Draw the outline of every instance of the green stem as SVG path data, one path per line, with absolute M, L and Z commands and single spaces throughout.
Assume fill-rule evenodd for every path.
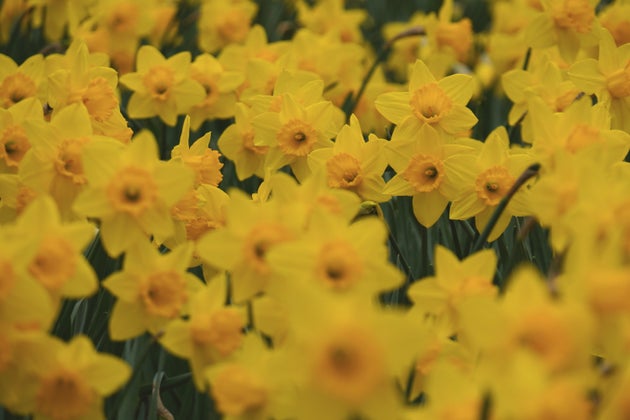
M 493 213 L 488 223 L 474 245 L 471 253 L 474 253 L 482 249 L 483 246 L 497 222 L 499 218 L 507 206 L 512 197 L 525 182 L 537 174 L 540 168 L 540 164 L 536 163 L 529 166 L 520 176 L 512 186 L 504 198 L 500 202 Z
M 379 65 L 383 62 L 392 46 L 398 40 L 409 37 L 416 36 L 426 35 L 425 27 L 414 27 L 398 34 L 388 41 L 381 49 L 374 62 L 363 79 L 360 87 L 355 96 L 351 99 L 350 104 L 345 111 L 346 117 L 346 121 L 349 121 L 350 116 L 353 113 L 366 89 L 368 84 Z

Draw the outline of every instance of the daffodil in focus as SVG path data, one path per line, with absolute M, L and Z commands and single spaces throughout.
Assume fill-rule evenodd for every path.
M 460 154 L 472 155 L 476 149 L 467 145 L 447 142 L 445 136 L 425 125 L 418 129 L 412 121 L 408 120 L 395 129 L 392 139 L 385 149 L 386 156 L 389 164 L 397 173 L 386 185 L 384 193 L 396 196 L 413 196 L 412 204 L 415 217 L 424 227 L 430 227 L 436 222 L 444 211 L 448 203 L 456 198 L 463 184 L 471 174 L 469 166 L 460 164 L 453 156 Z
M 191 56 L 189 52 L 180 52 L 166 59 L 154 46 L 144 45 L 138 51 L 136 66 L 136 72 L 123 75 L 120 79 L 121 84 L 133 91 L 127 107 L 129 118 L 149 118 L 158 115 L 167 125 L 174 126 L 178 115 L 188 113 L 193 106 L 202 102 L 206 95 L 203 85 L 191 78 Z
M 308 162 L 313 172 L 323 168 L 326 172 L 328 177 L 328 185 L 333 188 L 347 189 L 356 193 L 364 200 L 369 200 L 379 202 L 386 201 L 389 197 L 382 193 L 385 183 L 382 176 L 387 166 L 387 162 L 382 151 L 386 141 L 370 134 L 367 143 L 364 139 L 358 119 L 353 115 L 350 120 L 350 125 L 345 125 L 340 131 L 332 148 L 324 148 L 315 150 L 308 155 Z
M 490 219 L 495 209 L 510 190 L 518 178 L 533 161 L 531 157 L 523 151 L 510 151 L 507 131 L 502 126 L 492 132 L 483 144 L 478 156 L 461 154 L 453 158 L 459 165 L 467 167 L 475 173 L 462 184 L 457 198 L 452 202 L 449 215 L 451 219 L 461 220 L 474 216 L 477 229 L 482 232 Z M 508 225 L 513 215 L 509 203 L 508 206 L 502 213 L 489 235 L 488 241 L 493 241 L 501 235 Z
M 131 248 L 127 252 L 123 270 L 110 275 L 103 283 L 104 287 L 117 297 L 109 322 L 109 335 L 114 340 L 127 340 L 147 331 L 155 335 L 171 321 L 187 313 L 189 300 L 202 285 L 199 279 L 186 271 L 193 252 L 193 244 L 184 244 L 163 255 L 148 241 L 144 241 Z
M 98 219 L 100 223 L 101 238 L 108 253 L 113 256 L 117 256 L 135 243 L 145 241 L 151 234 L 160 242 L 174 234 L 174 225 L 170 212 L 173 205 L 192 187 L 194 176 L 193 171 L 180 163 L 159 161 L 156 141 L 150 133 L 145 131 L 137 135 L 128 147 L 114 141 L 95 141 L 86 146 L 82 154 L 88 187 L 75 199 L 74 210 L 79 214 Z
M 247 321 L 244 307 L 226 306 L 227 294 L 227 279 L 225 274 L 220 274 L 208 281 L 208 286 L 201 288 L 190 299 L 188 316 L 186 320 L 178 319 L 174 320 L 165 327 L 164 335 L 159 341 L 168 351 L 188 360 L 192 371 L 195 384 L 198 390 L 204 391 L 206 387 L 204 375 L 205 369 L 212 364 L 227 360 L 241 347 L 243 340 L 243 329 Z
M 452 135 L 463 133 L 477 123 L 477 118 L 466 106 L 473 93 L 473 81 L 471 75 L 456 74 L 437 80 L 423 61 L 417 60 L 412 69 L 407 92 L 396 92 L 384 93 L 376 99 L 375 106 L 383 116 L 396 125 L 400 125 L 407 120 L 413 121 L 416 131 L 423 125 L 427 124 L 439 131 Z
M 252 121 L 259 142 L 253 142 L 256 145 L 269 147 L 265 164 L 269 169 L 274 170 L 290 165 L 293 172 L 298 179 L 304 179 L 309 173 L 307 157 L 311 151 L 324 147 L 333 147 L 331 139 L 336 135 L 339 128 L 336 121 L 334 105 L 327 101 L 320 101 L 307 106 L 300 104 L 292 94 L 288 93 L 283 96 L 280 112 L 267 112 L 257 115 Z
M 104 399 L 122 387 L 131 375 L 131 367 L 122 360 L 111 355 L 97 352 L 89 338 L 80 334 L 67 343 L 55 338 L 47 337 L 22 350 L 26 353 L 23 357 L 24 370 L 29 372 L 33 379 L 27 382 L 23 390 L 24 396 L 22 411 L 32 412 L 35 419 L 76 420 L 93 419 L 98 420 L 105 419 L 103 407 Z

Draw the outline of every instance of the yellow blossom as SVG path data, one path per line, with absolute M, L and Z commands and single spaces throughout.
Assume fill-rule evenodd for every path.
M 190 77 L 191 56 L 189 52 L 180 52 L 166 59 L 154 46 L 144 45 L 138 51 L 136 66 L 136 72 L 122 75 L 119 82 L 133 91 L 132 95 L 127 106 L 129 118 L 149 118 L 157 115 L 169 126 L 175 125 L 178 115 L 188 113 L 193 106 L 200 103 L 206 96 L 205 90 L 201 84 Z
M 111 275 L 102 283 L 117 299 L 112 311 L 109 323 L 109 335 L 114 340 L 125 340 L 139 335 L 146 331 L 156 335 L 171 321 L 188 312 L 188 301 L 202 286 L 200 280 L 186 270 L 192 257 L 193 247 L 190 243 L 179 246 L 166 254 L 162 254 L 147 241 L 142 241 L 129 249 L 126 255 L 123 270 Z
M 413 67 L 407 92 L 398 92 L 384 93 L 378 97 L 375 104 L 377 109 L 390 121 L 395 124 L 400 125 L 406 120 L 412 120 L 417 130 L 423 125 L 427 124 L 439 131 L 454 135 L 469 129 L 476 124 L 477 119 L 470 109 L 466 108 L 466 104 L 471 98 L 473 91 L 472 77 L 468 75 L 456 74 L 438 80 L 433 76 L 424 62 L 417 60 Z
M 174 162 L 170 163 L 159 161 L 156 141 L 150 133 L 145 131 L 137 135 L 128 147 L 117 142 L 102 140 L 92 142 L 85 146 L 82 156 L 84 163 L 85 176 L 88 181 L 88 187 L 76 198 L 73 208 L 79 214 L 99 219 L 101 236 L 105 248 L 110 255 L 117 256 L 135 243 L 144 241 L 149 235 L 153 235 L 158 241 L 163 241 L 174 234 L 174 226 L 170 209 L 192 186 L 194 175 L 192 170 L 180 163 Z
M 169 351 L 189 361 L 197 390 L 205 391 L 204 371 L 209 365 L 229 359 L 241 346 L 243 339 L 243 329 L 246 323 L 246 314 L 242 307 L 224 305 L 227 299 L 227 278 L 223 273 L 213 278 L 208 280 L 208 286 L 200 289 L 190 300 L 190 309 L 186 320 L 175 319 L 165 327 L 164 335 L 160 340 L 161 344 Z

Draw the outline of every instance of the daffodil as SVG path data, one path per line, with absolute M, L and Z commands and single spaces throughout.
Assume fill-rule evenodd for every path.
M 612 128 L 630 131 L 630 125 L 627 117 L 630 111 L 630 68 L 628 64 L 630 57 L 630 47 L 624 45 L 617 47 L 610 33 L 603 29 L 600 34 L 598 59 L 589 58 L 576 62 L 569 70 L 568 75 L 574 83 L 588 94 L 595 94 L 599 100 L 605 104 L 612 118 Z
M 23 100 L 6 110 L 0 108 L 0 173 L 16 173 L 20 164 L 26 153 L 31 147 L 31 142 L 29 139 L 31 132 L 31 123 L 34 121 L 43 121 L 43 113 L 40 101 L 35 98 L 30 98 Z
M 421 36 L 419 33 L 417 36 L 410 36 L 402 38 L 392 43 L 390 53 L 387 60 L 387 68 L 395 73 L 398 80 L 407 81 L 412 65 L 420 58 Z M 415 30 L 419 28 L 423 28 L 429 17 L 423 12 L 417 11 L 411 15 L 407 21 L 403 22 L 386 22 L 383 26 L 382 32 L 385 40 L 389 41 L 400 34 Z
M 165 245 L 170 247 L 172 243 L 179 244 L 188 241 L 195 242 L 202 237 L 205 233 L 225 225 L 226 221 L 225 211 L 229 201 L 229 196 L 219 188 L 208 185 L 201 185 L 195 189 L 189 192 L 172 207 L 171 213 L 175 222 L 175 231 L 174 236 L 165 241 Z
M 76 298 L 89 296 L 97 290 L 97 278 L 94 271 L 82 254 L 83 249 L 95 238 L 95 230 L 92 225 L 84 221 L 62 224 L 59 212 L 52 198 L 48 196 L 43 196 L 30 204 L 17 220 L 12 235 L 29 237 L 37 250 L 28 264 L 28 273 L 46 289 L 55 303 L 59 303 L 61 297 Z M 39 226 L 36 232 L 31 231 L 34 225 Z
M 206 387 L 204 375 L 205 369 L 212 364 L 227 360 L 241 347 L 243 340 L 243 329 L 246 323 L 246 315 L 244 308 L 235 306 L 226 306 L 227 294 L 227 277 L 221 274 L 208 281 L 208 286 L 200 289 L 190 300 L 188 316 L 187 320 L 175 319 L 166 326 L 160 342 L 168 351 L 188 360 L 192 371 L 195 384 L 198 390 L 204 391 Z
M 26 354 L 23 358 L 24 368 L 33 378 L 23 387 L 24 400 L 20 411 L 32 412 L 35 419 L 62 419 L 71 420 L 94 419 L 105 419 L 103 408 L 104 399 L 122 387 L 131 375 L 131 367 L 119 358 L 108 354 L 98 353 L 88 337 L 79 334 L 67 344 L 56 338 L 49 337 L 34 343 L 23 350 Z
M 458 165 L 465 166 L 473 170 L 474 175 L 466 180 L 461 187 L 458 197 L 452 202 L 449 215 L 450 219 L 466 219 L 474 216 L 477 229 L 481 232 L 487 224 L 497 206 L 506 195 L 517 179 L 532 162 L 532 158 L 523 151 L 510 151 L 507 131 L 502 126 L 492 132 L 483 144 L 477 157 L 470 155 L 461 154 L 454 158 Z M 509 223 L 513 215 L 508 204 L 508 208 L 502 213 L 491 232 L 487 240 L 492 241 L 501 235 Z
M 87 144 L 97 139 L 108 139 L 94 134 L 89 115 L 86 108 L 81 104 L 76 103 L 66 107 L 54 115 L 49 123 L 42 121 L 31 124 L 29 128 L 32 147 L 25 155 L 20 165 L 19 173 L 24 183 L 32 189 L 40 193 L 48 193 L 54 198 L 61 212 L 62 218 L 67 220 L 77 217 L 71 208 L 75 199 L 79 193 L 85 189 L 87 182 L 85 167 L 82 156 L 82 151 Z
M 413 196 L 412 204 L 415 217 L 423 226 L 430 227 L 436 222 L 444 211 L 449 201 L 456 199 L 462 185 L 471 175 L 469 166 L 461 164 L 451 157 L 461 154 L 466 154 L 470 155 L 475 152 L 475 148 L 461 144 L 452 144 L 447 142 L 444 135 L 425 125 L 418 130 L 415 123 L 410 119 L 395 129 L 392 139 L 385 149 L 388 162 L 397 173 L 386 185 L 384 193 L 396 196 L 403 195 Z
M 539 60 L 532 60 L 527 70 L 517 69 L 510 70 L 501 76 L 502 86 L 506 94 L 513 104 L 508 117 L 509 124 L 514 125 L 522 118 L 522 138 L 529 139 L 532 128 L 531 116 L 528 112 L 530 105 L 535 106 L 540 106 L 538 102 L 532 105 L 531 97 L 540 97 L 546 106 L 555 112 L 561 112 L 568 108 L 579 96 L 580 92 L 576 86 L 551 58 L 547 55 L 543 55 Z
M 407 92 L 391 92 L 380 95 L 375 102 L 376 108 L 390 121 L 396 125 L 400 125 L 407 120 L 413 121 L 416 131 L 423 125 L 427 124 L 439 131 L 452 135 L 464 132 L 476 124 L 477 120 L 472 111 L 465 106 L 472 96 L 473 90 L 472 77 L 468 75 L 456 74 L 437 80 L 423 61 L 417 60 L 412 69 Z
M 172 206 L 192 187 L 194 176 L 193 171 L 181 163 L 159 161 L 156 141 L 149 132 L 142 132 L 135 137 L 130 145 L 126 147 L 118 142 L 102 140 L 92 142 L 85 146 L 82 155 L 88 187 L 76 198 L 73 208 L 78 214 L 99 219 L 101 238 L 108 253 L 113 256 L 118 255 L 135 243 L 144 241 L 149 235 L 153 235 L 158 241 L 163 241 L 174 234 L 174 226 L 170 211 Z
M 207 53 L 197 56 L 191 65 L 191 78 L 202 85 L 206 93 L 205 98 L 197 104 L 192 107 L 190 111 L 191 125 L 193 130 L 197 130 L 203 121 L 213 119 L 226 119 L 234 116 L 236 101 L 237 101 L 236 90 L 244 81 L 244 76 L 241 72 L 229 71 L 225 70 L 219 61 L 213 56 Z
M 372 302 L 352 295 L 331 295 L 309 283 L 304 283 L 303 288 L 286 301 L 289 316 L 295 326 L 291 340 L 285 344 L 287 369 L 294 372 L 294 380 L 300 392 L 294 397 L 299 411 L 296 416 L 306 420 L 324 417 L 328 419 L 345 419 L 352 415 L 367 415 L 377 418 L 386 418 L 398 415 L 401 405 L 394 378 L 406 366 L 410 366 L 414 350 L 409 341 L 410 333 L 408 319 L 396 312 L 380 310 L 372 306 Z
M 33 97 L 44 101 L 45 74 L 44 59 L 42 55 L 34 55 L 25 60 L 19 67 L 10 57 L 0 54 L 0 107 L 4 108 L 8 108 L 24 99 Z
M 280 244 L 269 251 L 267 258 L 270 268 L 279 278 L 274 280 L 267 289 L 268 293 L 281 301 L 292 295 L 293 283 L 310 282 L 333 292 L 372 295 L 383 291 L 392 290 L 401 285 L 403 278 L 402 273 L 388 262 L 386 245 L 387 231 L 381 220 L 374 218 L 365 218 L 348 225 L 344 219 L 327 213 L 317 213 L 312 218 L 308 229 L 300 239 L 284 244 Z
M 86 44 L 76 40 L 68 49 L 65 54 L 68 65 L 51 72 L 48 77 L 48 103 L 53 109 L 53 115 L 69 104 L 80 103 L 86 107 L 92 124 L 94 134 L 111 136 L 127 143 L 131 137 L 132 132 L 121 114 L 117 94 L 118 77 L 116 71 L 109 67 L 91 65 L 88 50 Z
M 331 188 L 328 184 L 327 175 L 323 170 L 309 176 L 301 185 L 292 177 L 281 172 L 269 176 L 263 184 L 268 183 L 274 198 L 279 202 L 281 211 L 288 218 L 294 219 L 300 228 L 305 229 L 309 227 L 313 216 L 321 212 L 328 213 L 336 218 L 349 222 L 357 215 L 360 209 L 361 200 L 354 192 L 342 189 Z
M 189 143 L 191 118 L 186 116 L 181 132 L 179 144 L 174 147 L 171 152 L 171 158 L 174 160 L 179 160 L 195 171 L 195 181 L 194 186 L 196 187 L 202 184 L 214 186 L 218 186 L 223 177 L 221 170 L 223 166 L 219 159 L 220 155 L 217 151 L 209 148 L 211 133 L 207 133 L 198 139 L 191 145 Z
M 251 109 L 242 103 L 237 103 L 235 111 L 235 122 L 224 130 L 218 141 L 218 146 L 222 153 L 234 163 L 238 179 L 243 180 L 255 175 L 261 178 L 264 178 L 264 161 L 269 148 L 268 146 L 258 146 L 254 144 L 255 131 L 251 123 L 254 114 Z
M 103 283 L 104 287 L 117 297 L 109 322 L 109 335 L 114 340 L 125 340 L 139 335 L 146 331 L 157 335 L 169 322 L 187 313 L 189 300 L 202 285 L 199 279 L 186 271 L 193 252 L 193 244 L 185 244 L 175 248 L 166 254 L 161 254 L 149 241 L 143 241 L 128 250 L 122 271 L 110 275 Z
M 545 48 L 557 45 L 560 54 L 565 61 L 572 63 L 575 59 L 580 48 L 593 46 L 597 43 L 596 30 L 600 27 L 595 15 L 596 0 L 541 0 L 542 10 L 535 16 L 526 30 L 526 41 L 535 48 Z
M 383 153 L 385 141 L 372 135 L 365 141 L 357 118 L 353 115 L 350 121 L 350 125 L 345 125 L 338 134 L 332 148 L 324 148 L 315 150 L 308 155 L 308 162 L 311 170 L 325 169 L 328 179 L 328 185 L 333 188 L 341 188 L 355 192 L 364 200 L 369 200 L 379 202 L 386 201 L 389 197 L 382 192 L 385 186 L 382 176 L 387 166 L 387 162 Z
M 67 0 L 58 1 L 54 0 L 28 0 L 27 4 L 35 9 L 35 25 L 39 27 L 43 16 L 44 22 L 44 35 L 50 41 L 59 41 L 62 37 L 66 28 L 71 35 L 75 31 L 79 24 L 88 14 L 88 9 L 91 2 L 88 0 L 73 1 Z
M 232 1 L 230 0 L 218 0 L 203 3 L 200 11 L 198 43 L 201 50 L 210 53 L 214 53 L 227 45 L 234 43 L 241 43 L 245 41 L 249 32 L 253 18 L 258 10 L 257 4 L 249 0 Z
M 298 19 L 303 26 L 318 34 L 324 34 L 330 32 L 335 33 L 341 41 L 346 42 L 361 43 L 363 38 L 360 29 L 360 25 L 367 17 L 367 11 L 359 9 L 345 9 L 343 0 L 326 0 L 318 2 L 314 7 L 309 7 L 306 2 L 299 0 L 296 5 L 298 14 Z
M 28 274 L 29 265 L 37 251 L 37 245 L 23 235 L 13 235 L 8 231 L 3 229 L 0 233 L 1 242 L 0 247 L 0 264 L 1 268 L 0 283 L 0 323 L 26 326 L 43 331 L 47 330 L 53 321 L 54 315 L 54 308 L 52 300 L 44 287 Z
M 138 51 L 136 66 L 137 71 L 123 75 L 120 79 L 121 84 L 133 91 L 132 95 L 127 106 L 129 118 L 147 118 L 155 116 L 159 116 L 167 125 L 174 126 L 178 115 L 188 113 L 193 106 L 202 102 L 206 95 L 203 85 L 191 78 L 191 56 L 189 52 L 180 52 L 166 59 L 154 46 L 144 45 Z
M 310 152 L 318 148 L 333 146 L 331 139 L 336 135 L 340 127 L 334 117 L 336 108 L 328 101 L 322 101 L 306 106 L 301 105 L 292 94 L 288 93 L 283 96 L 280 112 L 267 112 L 257 115 L 252 121 L 256 134 L 254 145 L 265 146 L 269 147 L 265 164 L 270 170 L 280 169 L 286 165 L 290 165 L 293 172 L 298 179 L 304 179 L 309 173 L 307 157 Z
M 451 326 L 451 334 L 455 332 L 459 317 L 458 308 L 461 301 L 471 296 L 493 296 L 497 295 L 497 288 L 492 284 L 497 262 L 496 254 L 491 250 L 484 250 L 472 255 L 460 262 L 452 252 L 442 246 L 437 246 L 435 253 L 435 275 L 415 282 L 408 290 L 408 295 L 414 303 L 414 310 L 425 314 L 429 313 L 446 319 L 446 324 Z
M 229 271 L 232 287 L 232 301 L 240 303 L 265 290 L 271 278 L 271 269 L 267 260 L 267 253 L 275 246 L 281 243 L 293 240 L 297 234 L 294 217 L 281 218 L 288 215 L 281 213 L 279 203 L 272 201 L 255 203 L 237 191 L 231 191 L 230 196 L 230 202 L 226 210 L 226 225 L 209 232 L 202 237 L 197 243 L 196 252 L 203 261 L 216 269 Z
M 290 418 L 294 415 L 295 405 L 294 398 L 295 390 L 291 381 L 291 373 L 284 368 L 284 355 L 277 350 L 269 350 L 257 334 L 249 334 L 244 337 L 242 346 L 229 361 L 214 365 L 206 369 L 204 377 L 210 385 L 209 393 L 215 404 L 217 409 L 226 419 L 235 420 L 240 420 L 270 418 Z

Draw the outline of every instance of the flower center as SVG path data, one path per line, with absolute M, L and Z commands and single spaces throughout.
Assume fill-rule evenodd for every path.
M 29 77 L 22 73 L 15 73 L 4 78 L 4 79 L 0 85 L 0 103 L 4 108 L 8 108 L 26 98 L 36 96 L 37 92 L 37 87 L 34 81 Z
M 42 241 L 34 258 L 31 262 L 28 268 L 29 273 L 34 277 L 47 289 L 52 292 L 56 292 L 76 273 L 77 259 L 77 252 L 65 238 L 58 236 L 46 236 Z
M 402 173 L 402 177 L 414 187 L 419 192 L 429 192 L 438 189 L 444 177 L 443 166 L 443 162 L 433 156 L 419 154 L 415 154 L 411 159 L 407 167 Z
M 522 315 L 515 326 L 515 336 L 516 344 L 526 348 L 539 356 L 551 369 L 558 368 L 567 363 L 571 358 L 571 345 L 572 341 L 566 323 L 558 309 L 546 304 Z
M 355 327 L 345 326 L 337 329 L 320 344 L 316 350 L 315 361 L 313 373 L 316 382 L 322 390 L 351 404 L 359 404 L 367 399 L 374 390 L 383 380 L 385 376 L 384 367 L 384 353 L 370 332 Z
M 170 97 L 170 91 L 175 82 L 174 71 L 168 67 L 162 66 L 154 66 L 143 76 L 143 82 L 149 91 L 154 100 L 165 101 Z
M 590 5 L 588 0 L 565 0 L 552 2 L 551 10 L 551 14 L 555 24 L 559 28 L 565 30 L 572 30 L 579 33 L 586 33 L 590 31 L 595 17 L 594 7 Z
M 21 126 L 15 125 L 11 125 L 2 132 L 0 138 L 0 158 L 4 159 L 7 166 L 17 168 L 22 159 L 31 146 L 25 131 Z
M 449 22 L 439 23 L 437 27 L 436 36 L 437 43 L 440 48 L 446 47 L 450 47 L 455 54 L 458 61 L 463 62 L 467 61 L 468 53 L 473 42 L 472 31 L 472 25 L 471 20 L 466 18 L 456 22 Z
M 140 12 L 137 5 L 132 2 L 118 2 L 115 9 L 108 17 L 106 20 L 106 25 L 111 33 L 128 34 L 132 35 L 135 33 L 138 23 Z
M 363 270 L 359 257 L 356 252 L 355 248 L 349 243 L 342 241 L 328 242 L 322 248 L 317 260 L 316 271 L 319 279 L 328 286 L 337 290 L 346 290 L 360 280 Z
M 80 185 L 87 183 L 86 177 L 85 179 L 81 156 L 84 145 L 89 142 L 89 138 L 85 137 L 63 140 L 58 149 L 58 153 L 54 163 L 58 173 L 66 177 L 70 178 L 73 183 Z
M 607 87 L 609 92 L 613 98 L 624 98 L 630 95 L 630 61 L 628 61 L 623 69 L 619 69 L 607 77 Z
M 226 307 L 218 310 L 209 316 L 196 316 L 191 319 L 191 333 L 192 339 L 195 344 L 200 346 L 209 345 L 216 349 L 221 356 L 225 357 L 232 353 L 241 346 L 243 335 L 244 320 L 240 312 L 233 308 Z
M 89 411 L 96 397 L 95 391 L 89 387 L 88 383 L 77 373 L 73 371 L 64 369 L 60 369 L 50 374 L 42 379 L 36 394 L 36 411 L 44 416 L 53 420 L 70 420 L 82 417 Z
M 292 237 L 285 227 L 276 223 L 266 223 L 253 227 L 245 241 L 244 250 L 246 261 L 251 264 L 258 274 L 264 275 L 268 274 L 270 270 L 265 257 L 269 249 L 274 245 L 287 241 Z
M 311 125 L 303 121 L 297 119 L 293 119 L 286 123 L 280 130 L 277 135 L 278 145 L 282 152 L 283 152 L 287 155 L 296 156 L 305 156 L 313 150 L 313 147 L 317 140 L 317 133 Z
M 215 186 L 218 186 L 223 178 L 221 171 L 223 164 L 220 160 L 220 153 L 215 150 L 207 148 L 202 155 L 190 155 L 183 158 L 182 160 L 196 172 L 196 184 L 207 184 Z
M 481 173 L 477 178 L 475 184 L 476 191 L 480 199 L 483 200 L 486 206 L 496 206 L 507 193 L 515 182 L 515 178 L 509 174 L 508 170 L 502 166 L 494 166 Z
M 268 399 L 268 389 L 260 379 L 254 376 L 241 366 L 234 364 L 229 364 L 216 377 L 210 386 L 210 392 L 220 412 L 225 415 L 234 416 L 239 416 L 249 412 L 253 412 L 265 406 Z
M 37 197 L 37 193 L 33 190 L 23 185 L 19 185 L 16 197 L 16 213 L 21 214 L 24 209 Z
M 87 88 L 82 93 L 81 100 L 86 107 L 91 118 L 98 122 L 102 122 L 107 120 L 113 115 L 114 111 L 118 106 L 118 101 L 115 92 L 105 78 L 101 77 L 97 77 L 89 81 Z
M 1 302 L 8 298 L 12 291 L 16 281 L 16 276 L 14 271 L 11 262 L 1 257 L 0 262 L 0 302 Z
M 326 164 L 328 175 L 328 183 L 331 188 L 342 188 L 349 189 L 360 186 L 362 179 L 360 161 L 351 155 L 346 153 L 341 153 L 333 156 L 328 160 Z
M 220 97 L 220 92 L 216 82 L 217 76 L 215 76 L 200 72 L 193 72 L 192 78 L 197 81 L 201 84 L 205 91 L 206 95 L 202 102 L 196 105 L 196 107 L 211 107 L 217 102 Z
M 137 216 L 153 205 L 157 198 L 157 187 L 150 173 L 141 168 L 135 167 L 126 167 L 117 174 L 107 187 L 107 195 L 110 201 L 116 210 L 126 212 L 132 215 Z
M 410 101 L 410 105 L 415 116 L 420 120 L 430 124 L 435 124 L 440 122 L 450 111 L 452 104 L 451 100 L 437 83 L 434 82 L 423 85 L 414 92 Z
M 600 132 L 598 128 L 585 124 L 577 124 L 568 137 L 566 143 L 566 149 L 574 153 L 583 148 L 601 141 Z
M 187 300 L 186 285 L 185 278 L 178 272 L 171 270 L 166 270 L 149 274 L 144 280 L 141 285 L 140 294 L 146 310 L 149 314 L 172 319 L 179 315 L 184 304 Z
M 235 6 L 224 15 L 221 21 L 217 22 L 217 29 L 220 37 L 228 43 L 240 43 L 245 40 L 249 31 L 251 19 L 249 17 L 244 11 Z

